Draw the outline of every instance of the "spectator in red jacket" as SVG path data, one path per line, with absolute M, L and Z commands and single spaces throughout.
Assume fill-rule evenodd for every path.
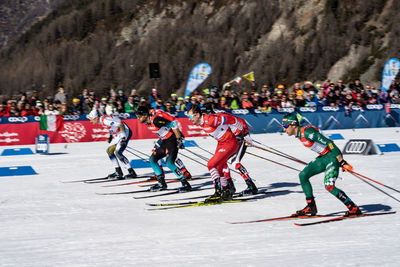
M 0 104 L 0 117 L 9 117 L 10 115 L 7 108 L 2 104 Z
M 26 104 L 25 105 L 23 110 L 22 110 L 20 115 L 23 116 L 37 116 L 38 114 L 38 112 L 36 110 L 32 109 L 30 104 L 28 103 Z

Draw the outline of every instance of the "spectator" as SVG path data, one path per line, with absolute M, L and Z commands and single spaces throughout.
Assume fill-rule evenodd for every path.
M 175 109 L 178 111 L 184 111 L 185 109 L 184 98 L 182 97 L 178 97 L 177 102 L 175 106 Z
M 337 106 L 336 100 L 338 99 L 336 97 L 333 90 L 331 92 L 331 89 L 328 93 L 328 94 L 326 98 L 326 102 L 327 106 Z
M 61 87 L 58 88 L 58 92 L 54 97 L 54 101 L 59 101 L 61 103 L 65 103 L 67 102 L 67 98 L 64 92 L 64 89 Z
M 90 106 L 91 101 L 90 98 L 84 98 L 84 102 L 81 105 L 82 114 L 89 114 L 91 110 L 91 104 Z
M 130 96 L 134 97 L 133 98 L 133 102 L 136 107 L 138 106 L 140 102 L 140 98 L 137 94 L 136 89 L 132 89 L 131 92 Z
M 165 111 L 165 107 L 163 103 L 163 101 L 160 97 L 159 99 L 157 99 L 155 108 L 158 109 Z
M 89 96 L 88 89 L 83 89 L 82 94 L 80 97 L 80 103 L 84 103 L 85 99 L 88 98 L 89 98 Z
M 113 103 L 110 101 L 108 101 L 106 106 L 105 109 L 105 114 L 108 115 L 115 115 L 117 112 L 117 110 Z
M 122 100 L 118 99 L 116 103 L 116 111 L 118 114 L 125 113 L 124 103 L 123 105 Z
M 393 96 L 391 100 L 391 103 L 396 104 L 400 104 L 400 100 L 399 93 L 396 89 L 396 91 L 394 91 Z
M 60 108 L 58 110 L 61 116 L 62 115 L 71 115 L 71 112 L 67 105 L 67 103 L 63 102 L 65 103 L 61 103 Z
M 335 90 L 338 89 L 340 90 L 341 93 L 344 89 L 345 91 L 346 86 L 343 84 L 343 80 L 339 79 L 337 82 L 337 85 L 335 86 Z
M 349 85 L 350 89 L 353 89 L 351 90 L 355 89 L 357 93 L 361 92 L 361 89 L 364 89 L 364 87 L 362 83 L 361 83 L 359 79 L 355 79 L 354 81 L 355 82 Z
M 117 97 L 117 101 L 120 100 L 123 106 L 126 102 L 127 100 L 127 97 L 125 96 L 123 91 L 121 90 L 119 90 L 118 93 Z
M 172 105 L 172 103 L 168 101 L 167 101 L 165 105 L 165 111 L 173 115 L 174 114 L 176 113 L 175 105 Z
M 294 102 L 296 107 L 304 107 L 306 104 L 306 102 L 304 98 L 304 94 L 302 90 L 298 90 L 300 91 L 297 91 L 296 95 L 295 102 Z
M 189 110 L 189 109 L 192 105 L 197 104 L 197 100 L 195 96 L 193 96 L 191 97 L 189 102 L 187 102 L 185 109 L 186 111 Z M 186 98 L 185 96 L 185 100 L 188 99 L 190 98 L 188 97 Z
M 220 102 L 217 109 L 222 110 L 226 110 L 230 109 L 230 108 L 227 102 L 225 97 L 221 97 Z
M 72 109 L 71 111 L 73 115 L 79 115 L 83 113 L 82 110 L 81 103 L 80 105 L 80 100 L 78 98 L 74 98 L 72 102 Z
M 58 110 L 55 109 L 53 104 L 49 104 L 48 107 L 49 108 L 44 111 L 44 115 L 58 115 L 60 114 Z
M 156 109 L 156 100 L 157 102 L 158 98 L 160 98 L 156 88 L 154 88 L 153 87 L 152 92 L 149 97 L 150 107 L 154 109 L 155 107 Z
M 252 102 L 250 100 L 247 92 L 243 92 L 242 96 L 242 100 L 241 105 L 243 109 L 247 109 L 250 110 L 254 108 L 254 106 Z
M 289 98 L 285 95 L 282 95 L 281 102 L 281 107 L 284 108 L 294 108 L 294 105 L 292 101 L 288 99 Z
M 28 103 L 26 103 L 24 108 L 21 112 L 21 116 L 37 116 L 38 114 L 38 112 L 36 110 L 32 109 L 31 105 Z
M 136 106 L 134 102 L 134 98 L 131 94 L 131 96 L 129 96 L 127 101 L 124 105 L 125 111 L 127 113 L 135 113 L 137 109 L 137 104 Z
M 230 109 L 239 109 L 241 108 L 240 104 L 240 100 L 236 92 L 232 91 L 232 98 L 230 104 Z
M 167 101 L 173 106 L 175 106 L 177 102 L 177 95 L 176 93 L 172 93 L 170 96 L 170 99 Z
M 304 99 L 306 102 L 305 106 L 310 107 L 316 107 L 316 102 L 314 100 L 314 91 L 310 90 L 312 91 L 309 91 L 305 93 L 305 97 Z
M 0 104 L 0 117 L 9 117 L 10 115 L 4 104 Z
M 324 93 L 324 92 L 321 88 L 320 92 L 319 90 L 316 96 L 314 96 L 314 102 L 315 102 L 317 107 L 327 106 L 326 105 L 326 99 Z
M 279 100 L 277 95 L 275 94 L 273 94 L 271 100 L 269 102 L 269 106 L 273 109 L 277 110 L 282 107 L 281 106 L 280 100 Z

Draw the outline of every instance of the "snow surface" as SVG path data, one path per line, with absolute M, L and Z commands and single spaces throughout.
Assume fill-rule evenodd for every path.
M 399 214 L 352 219 L 339 222 L 302 227 L 294 226 L 294 220 L 235 225 L 227 223 L 288 215 L 305 206 L 305 199 L 298 181 L 297 172 L 249 155 L 245 156 L 243 161 L 258 187 L 277 192 L 253 202 L 197 207 L 169 210 L 149 211 L 147 204 L 191 196 L 213 194 L 213 189 L 147 199 L 132 199 L 133 195 L 99 195 L 95 193 L 138 190 L 139 186 L 102 187 L 106 184 L 62 183 L 62 181 L 102 177 L 114 170 L 105 153 L 107 142 L 91 143 L 51 144 L 51 155 L 36 155 L 0 157 L 0 167 L 31 165 L 39 175 L 26 176 L 0 177 L 0 266 L 265 266 L 399 266 L 400 259 Z M 344 157 L 358 172 L 400 190 L 400 181 L 397 168 L 400 164 L 400 152 L 391 152 L 380 155 L 361 156 L 353 155 Z M 342 189 L 365 211 L 400 210 L 400 203 L 389 197 L 349 174 L 341 174 L 336 186 Z M 308 162 L 316 157 L 315 153 L 307 149 L 295 138 L 278 133 L 272 134 L 253 135 L 254 139 Z M 377 144 L 390 143 L 400 144 L 400 128 L 325 131 L 327 133 L 341 133 L 346 139 L 357 138 L 373 139 Z M 323 188 L 323 174 L 311 179 L 320 214 L 344 211 L 345 207 Z M 251 147 L 249 151 L 300 169 L 302 165 Z M 149 154 L 156 140 L 132 140 L 128 145 Z M 189 170 L 195 175 L 207 172 L 206 168 L 181 156 Z M 202 147 L 213 152 L 216 142 L 209 138 L 193 138 Z M 233 174 L 238 192 L 246 187 L 240 176 Z M 399 200 L 400 194 L 378 186 Z M 207 157 L 207 153 L 197 148 L 189 149 Z M 347 140 L 338 140 L 337 145 L 342 149 Z M 137 173 L 148 173 L 151 169 L 139 169 Z M 179 187 L 180 183 L 169 184 L 169 188 Z M 199 180 L 191 184 L 201 184 L 209 180 Z M 125 152 L 129 159 L 135 159 L 133 155 Z M 321 220 L 313 218 L 300 221 Z M 193 156 L 184 150 L 182 154 Z M 168 174 L 166 178 L 172 178 L 174 174 Z

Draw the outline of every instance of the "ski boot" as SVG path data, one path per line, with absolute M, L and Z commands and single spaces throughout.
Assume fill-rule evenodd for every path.
M 188 172 L 186 168 L 182 168 L 181 170 L 183 174 L 185 179 L 188 180 L 192 178 L 191 174 Z
M 350 202 L 347 206 L 348 210 L 349 209 L 345 214 L 344 216 L 346 217 L 353 216 L 361 215 L 362 213 L 358 206 L 356 205 L 352 202 Z
M 167 189 L 167 185 L 165 181 L 164 176 L 158 176 L 157 178 L 158 184 L 153 185 L 150 189 L 150 191 L 160 191 L 165 190 Z
M 258 189 L 252 180 L 249 178 L 246 182 L 247 186 L 248 186 L 242 193 L 243 196 L 254 195 L 258 193 Z
M 311 199 L 307 199 L 307 206 L 301 210 L 295 211 L 297 212 L 291 215 L 294 216 L 294 217 L 308 215 L 313 216 L 317 214 L 317 208 L 316 204 L 313 197 L 312 199 Z
M 183 178 L 181 179 L 182 187 L 181 187 L 177 190 L 180 192 L 187 192 L 191 191 L 192 187 L 191 186 L 185 178 Z
M 136 178 L 137 176 L 136 172 L 132 169 L 134 168 L 130 168 L 128 169 L 129 173 L 130 174 L 125 175 L 124 178 L 125 179 L 129 179 Z
M 232 200 L 233 196 L 233 192 L 230 187 L 229 185 L 227 186 L 222 188 L 221 196 L 221 200 L 224 201 Z
M 123 174 L 123 173 L 120 167 L 115 168 L 116 171 L 113 173 L 108 175 L 107 178 L 111 180 L 119 180 L 124 179 Z
M 235 185 L 234 184 L 232 178 L 228 178 L 230 179 L 227 179 L 228 184 L 228 188 L 229 188 L 232 194 L 234 194 L 236 191 Z
M 220 190 L 219 186 L 217 182 L 214 186 L 215 186 L 215 193 L 206 199 L 205 199 L 204 203 L 211 203 L 220 202 L 221 200 L 221 188 Z

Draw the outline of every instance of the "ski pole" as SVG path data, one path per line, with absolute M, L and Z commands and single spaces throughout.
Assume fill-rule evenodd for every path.
M 254 154 L 250 152 L 246 152 L 247 154 L 263 159 L 268 161 L 282 166 L 290 169 L 295 170 L 299 172 L 300 172 L 300 170 L 289 166 L 278 162 L 274 161 L 258 155 L 256 154 Z
M 390 197 L 394 199 L 399 202 L 400 202 L 400 200 L 399 200 L 388 193 L 382 190 L 376 186 L 369 182 L 359 176 L 354 172 L 351 172 L 352 175 L 364 182 L 381 192 Z
M 279 156 L 281 156 L 288 159 L 295 161 L 302 164 L 306 165 L 307 163 L 291 156 L 277 153 L 273 151 L 257 146 L 252 146 L 255 148 L 265 151 L 275 154 Z
M 207 167 L 207 165 L 196 160 L 191 157 L 188 156 L 182 153 L 179 154 L 199 164 L 203 166 Z
M 308 164 L 290 155 L 278 150 L 271 147 L 267 146 L 264 144 L 253 139 L 254 142 L 265 147 L 267 149 L 263 149 L 259 147 L 256 148 L 258 148 L 274 154 L 296 161 L 303 164 Z M 267 150 L 268 148 L 270 150 Z
M 204 151 L 211 155 L 215 155 L 214 154 L 207 150 L 199 146 L 196 146 L 203 151 Z
M 353 171 L 350 172 L 357 177 L 358 176 L 359 176 L 365 179 L 369 180 L 378 184 L 385 187 L 395 191 L 396 192 L 400 193 L 400 191 L 392 187 L 386 185 L 382 183 L 372 179 L 361 174 Z
M 150 156 L 147 155 L 143 152 L 134 148 L 127 146 L 127 148 L 128 148 L 143 155 L 148 158 Z
M 126 151 L 132 154 L 140 159 L 144 160 L 144 161 L 148 162 L 148 159 L 144 158 L 141 156 L 129 150 L 131 149 L 128 147 L 127 146 Z
M 207 163 L 210 159 L 207 158 L 192 151 L 188 149 L 184 149 L 187 151 L 206 161 Z M 231 171 L 237 174 L 241 174 L 235 170 L 231 168 L 229 168 L 230 170 Z
M 210 160 L 206 157 L 198 154 L 186 148 L 185 149 L 185 150 L 194 155 L 198 157 L 207 162 Z

